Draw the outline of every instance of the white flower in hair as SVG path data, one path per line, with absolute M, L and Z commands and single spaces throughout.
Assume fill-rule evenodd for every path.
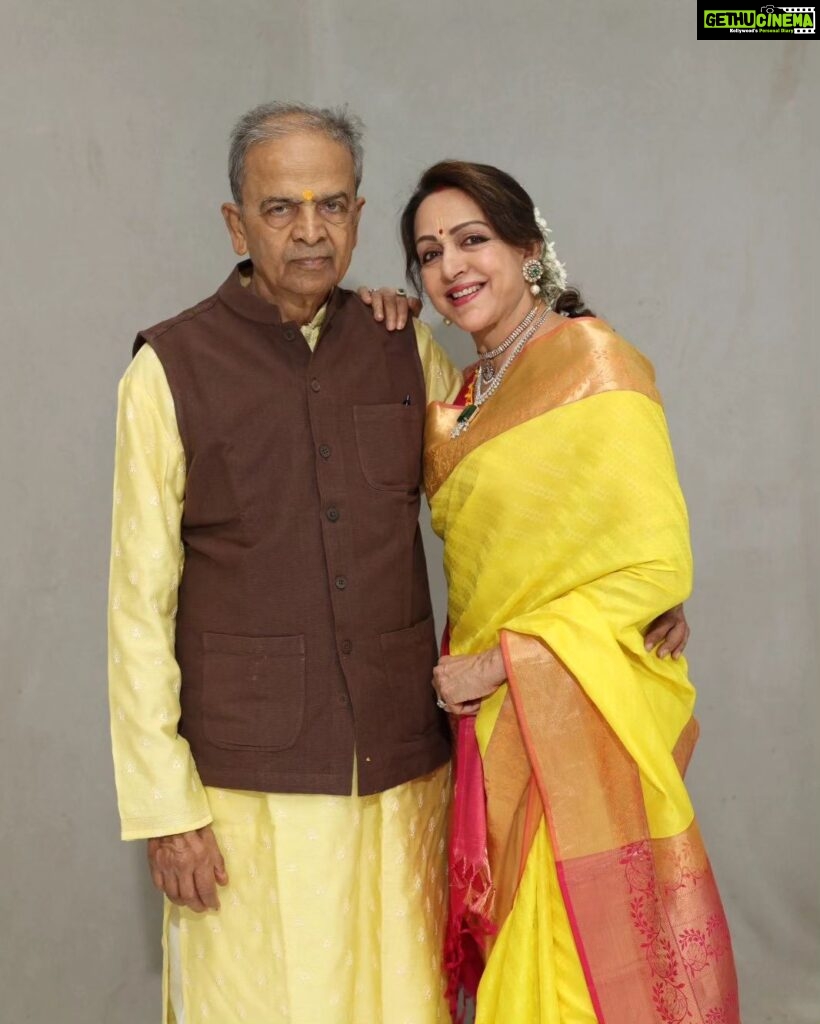
M 543 239 L 543 246 L 540 261 L 544 269 L 544 278 L 541 288 L 541 293 L 549 305 L 553 304 L 566 287 L 567 279 L 565 267 L 558 259 L 551 237 L 552 232 L 537 206 L 534 210 L 534 219 Z

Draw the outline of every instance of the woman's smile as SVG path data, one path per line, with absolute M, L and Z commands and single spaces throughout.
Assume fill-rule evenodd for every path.
M 445 294 L 452 304 L 456 306 L 462 306 L 471 301 L 484 288 L 484 283 L 472 283 L 468 284 L 461 284 L 448 290 Z

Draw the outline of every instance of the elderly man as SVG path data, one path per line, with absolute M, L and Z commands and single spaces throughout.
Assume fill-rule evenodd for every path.
M 165 1020 L 183 1024 L 290 1021 L 299 1024 L 431 1023 L 450 1020 L 442 995 L 440 955 L 445 906 L 445 819 L 448 795 L 448 737 L 430 685 L 436 652 L 424 556 L 418 525 L 424 404 L 452 397 L 461 380 L 424 326 L 416 322 L 389 333 L 356 296 L 338 287 L 350 262 L 364 199 L 358 195 L 362 158 L 359 123 L 339 112 L 275 103 L 252 110 L 235 126 L 230 155 L 231 201 L 222 210 L 240 264 L 212 297 L 137 336 L 134 360 L 120 384 L 109 622 L 112 734 L 123 838 L 147 839 L 151 877 L 165 895 Z

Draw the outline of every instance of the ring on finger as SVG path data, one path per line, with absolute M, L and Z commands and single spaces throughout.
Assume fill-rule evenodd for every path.
M 396 288 L 395 291 L 396 295 L 402 297 L 406 297 L 407 293 L 405 289 L 401 288 Z

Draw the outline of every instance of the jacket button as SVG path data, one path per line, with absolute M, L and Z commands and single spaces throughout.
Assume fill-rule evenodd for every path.
M 295 338 L 296 334 L 295 329 L 289 328 L 284 331 L 284 335 L 285 339 L 291 341 Z
M 347 585 L 347 577 L 340 575 L 335 578 L 335 585 L 338 590 L 344 590 Z
M 340 517 L 340 512 L 335 506 L 331 506 L 327 509 L 326 514 L 327 518 L 332 522 L 336 522 Z
M 310 386 L 312 391 L 319 392 L 321 388 L 320 381 L 316 378 L 312 378 L 310 382 Z
M 320 445 L 318 450 L 320 455 L 323 459 L 329 459 L 331 454 L 331 450 L 330 446 L 326 444 Z
M 353 648 L 352 641 L 348 639 L 344 639 L 341 644 L 341 649 L 342 653 L 346 654 L 350 654 Z

